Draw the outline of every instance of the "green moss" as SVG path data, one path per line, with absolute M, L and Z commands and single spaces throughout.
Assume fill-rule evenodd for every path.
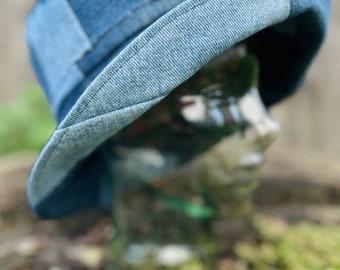
M 0 155 L 10 152 L 26 150 L 39 150 L 44 145 L 55 126 L 55 123 L 51 116 L 47 103 L 40 89 L 36 85 L 23 90 L 20 95 L 9 104 L 1 104 L 0 107 Z
M 258 232 L 260 239 L 259 244 L 239 243 L 235 245 L 235 252 L 238 257 L 248 263 L 249 269 L 260 270 L 271 270 L 275 269 L 290 270 L 323 270 L 340 269 L 340 258 L 339 254 L 340 246 L 340 226 L 334 225 L 315 224 L 308 222 L 302 222 L 289 227 L 276 219 L 271 219 L 264 217 L 256 217 L 254 220 L 254 226 Z

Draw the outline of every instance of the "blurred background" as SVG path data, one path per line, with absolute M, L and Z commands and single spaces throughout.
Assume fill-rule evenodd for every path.
M 14 98 L 16 93 L 35 81 L 28 62 L 27 50 L 24 38 L 25 34 L 25 20 L 28 10 L 32 7 L 34 0 L 24 1 L 15 0 L 13 1 L 2 1 L 0 5 L 0 31 L 1 59 L 2 59 L 0 67 L 0 99 L 7 102 L 10 98 Z
M 254 195 L 254 209 L 251 215 L 243 219 L 229 221 L 230 230 L 233 234 L 248 235 L 241 231 L 251 229 L 257 231 L 256 243 L 242 239 L 233 240 L 227 257 L 221 260 L 221 269 L 316 269 L 306 265 L 299 268 L 289 267 L 289 260 L 294 261 L 290 254 L 278 255 L 276 246 L 285 245 L 295 253 L 306 253 L 309 257 L 309 245 L 318 245 L 321 250 L 326 253 L 324 261 L 318 259 L 312 263 L 325 270 L 340 265 L 332 251 L 340 249 L 340 239 L 335 237 L 340 234 L 340 207 L 340 123 L 338 119 L 340 112 L 340 1 L 333 1 L 332 15 L 327 39 L 309 71 L 306 81 L 298 93 L 270 110 L 282 127 L 282 133 L 278 141 L 268 151 L 266 164 L 262 170 L 260 184 Z M 25 40 L 25 20 L 34 0 L 23 1 L 0 1 L 0 174 L 0 269 L 101 269 L 107 259 L 107 249 L 105 245 L 115 231 L 110 220 L 105 213 L 89 213 L 59 221 L 38 222 L 30 213 L 26 202 L 25 187 L 28 171 L 39 149 L 47 139 L 54 125 L 30 67 Z M 288 239 L 298 239 L 303 245 L 302 250 L 293 250 L 294 243 Z M 263 253 L 259 247 L 263 244 L 267 245 L 268 250 Z M 286 261 L 278 268 L 278 261 Z M 325 241 L 314 240 L 311 235 Z M 263 233 L 264 228 L 273 234 Z M 248 254 L 257 254 L 256 259 Z M 327 238 L 333 243 L 329 247 Z

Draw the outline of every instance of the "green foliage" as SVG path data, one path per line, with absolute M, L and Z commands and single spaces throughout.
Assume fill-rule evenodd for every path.
M 258 270 L 274 270 L 278 269 L 283 270 L 340 270 L 340 258 L 339 254 L 340 246 L 340 226 L 335 225 L 315 224 L 308 222 L 302 222 L 289 227 L 288 225 L 276 219 L 271 219 L 263 217 L 256 217 L 254 221 L 254 226 L 259 234 L 260 240 L 259 244 L 239 243 L 235 246 L 235 252 L 237 256 L 248 263 L 249 269 Z
M 0 155 L 10 152 L 25 150 L 39 150 L 44 145 L 55 126 L 55 124 L 52 118 L 46 101 L 40 89 L 36 86 L 32 86 L 23 91 L 15 100 L 8 104 L 0 104 Z

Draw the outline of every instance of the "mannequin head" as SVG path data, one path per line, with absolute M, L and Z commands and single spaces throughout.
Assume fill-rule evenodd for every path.
M 247 174 L 249 178 L 254 170 L 261 166 L 264 160 L 263 155 L 267 147 L 271 145 L 278 135 L 280 129 L 278 123 L 272 118 L 262 102 L 257 89 L 258 65 L 256 58 L 246 51 L 245 47 L 241 45 L 227 51 L 210 62 L 187 81 L 175 89 L 162 101 L 112 138 L 112 149 L 117 159 L 113 166 L 113 170 L 120 185 L 124 187 L 132 187 L 139 182 L 148 182 L 161 178 L 168 173 L 197 159 L 201 160 L 200 156 L 208 156 L 220 151 L 214 167 L 216 171 L 224 170 L 226 179 L 234 176 L 234 180 L 227 180 L 227 182 L 237 181 L 238 176 Z M 224 160 L 223 165 L 220 160 Z M 200 168 L 204 168 L 201 163 Z
M 223 54 L 200 70 L 190 79 L 175 89 L 165 99 L 113 137 L 111 143 L 114 159 L 112 166 L 114 185 L 113 207 L 118 226 L 123 231 L 116 245 L 117 269 L 132 265 L 141 267 L 146 264 L 150 269 L 158 269 L 158 265 L 178 266 L 194 260 L 201 265 L 202 254 L 208 258 L 214 233 L 213 226 L 205 226 L 216 220 L 222 220 L 247 213 L 251 205 L 251 194 L 256 184 L 257 172 L 264 160 L 263 155 L 267 147 L 273 143 L 279 132 L 279 126 L 272 118 L 263 104 L 256 88 L 258 74 L 256 59 L 245 51 L 244 47 L 236 47 Z M 162 254 L 170 252 L 174 255 L 170 263 L 164 259 Z M 177 255 L 183 251 L 188 256 L 183 260 Z M 209 266 L 197 269 L 212 269 Z

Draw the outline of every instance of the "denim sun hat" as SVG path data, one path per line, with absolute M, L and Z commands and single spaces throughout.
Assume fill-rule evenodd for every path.
M 47 98 L 58 125 L 38 157 L 30 173 L 28 185 L 28 196 L 31 207 L 39 218 L 57 218 L 86 209 L 106 205 L 109 197 L 109 188 L 105 172 L 105 162 L 99 149 L 107 139 L 160 101 L 174 88 L 190 77 L 210 60 L 237 43 L 246 40 L 249 48 L 257 55 L 260 63 L 260 93 L 265 104 L 269 106 L 292 94 L 301 84 L 307 69 L 324 39 L 330 12 L 330 0 L 47 0 L 37 0 L 28 17 L 26 35 L 33 67 Z

